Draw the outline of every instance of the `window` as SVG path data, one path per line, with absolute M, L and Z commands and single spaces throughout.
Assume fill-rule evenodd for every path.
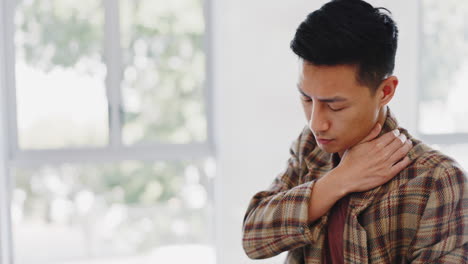
M 98 1 L 86 1 L 82 5 L 68 1 L 17 1 L 14 20 L 16 93 L 18 140 L 19 149 L 43 149 L 98 146 L 106 146 L 109 140 L 108 119 L 108 106 L 106 96 L 106 64 L 102 55 L 104 48 L 104 8 Z
M 468 65 L 468 23 L 465 18 L 468 14 L 468 3 L 452 0 L 447 1 L 427 0 L 421 0 L 421 20 L 420 72 L 419 131 L 426 140 L 458 160 L 464 168 L 468 168 L 468 105 L 466 101 L 468 97 L 468 90 L 466 89 Z
M 213 180 L 213 168 L 210 159 L 170 162 L 148 162 L 130 161 L 94 165 L 78 163 L 70 164 L 51 165 L 29 168 L 16 168 L 13 173 L 16 182 L 11 206 L 13 229 L 14 250 L 16 263 L 116 263 L 164 263 L 188 263 L 195 259 L 199 263 L 213 263 L 213 250 L 210 246 L 212 233 L 210 228 L 212 204 L 208 192 Z M 168 251 L 176 246 L 186 254 L 168 258 Z
M 10 214 L 12 229 L 12 242 L 2 246 L 10 249 L 14 263 L 162 263 L 214 263 L 213 228 L 213 182 L 215 167 L 213 156 L 213 139 L 210 128 L 210 88 L 207 84 L 208 55 L 205 45 L 207 38 L 206 0 L 124 0 L 80 1 L 6 0 L 0 8 L 6 22 L 2 24 L 4 56 L 5 75 L 8 104 L 3 109 L 8 116 L 11 193 Z M 185 252 L 175 256 L 173 252 Z

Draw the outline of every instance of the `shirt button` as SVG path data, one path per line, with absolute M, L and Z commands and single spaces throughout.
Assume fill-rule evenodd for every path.
M 298 228 L 298 232 L 302 234 L 306 233 L 305 232 L 305 228 L 302 226 Z

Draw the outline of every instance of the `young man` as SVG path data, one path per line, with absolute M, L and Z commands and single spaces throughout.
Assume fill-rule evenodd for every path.
M 388 107 L 398 85 L 398 79 L 393 74 L 398 32 L 396 25 L 383 8 L 375 8 L 362 0 L 333 0 L 309 15 L 299 27 L 291 44 L 292 50 L 300 57 L 301 65 L 298 87 L 308 124 L 290 149 L 291 156 L 286 171 L 277 177 L 269 189 L 257 193 L 251 200 L 244 219 L 243 232 L 243 247 L 250 258 L 258 259 L 271 257 L 288 250 L 287 263 L 468 263 L 468 187 L 466 175 L 455 161 L 415 139 L 404 129 L 400 127 Z

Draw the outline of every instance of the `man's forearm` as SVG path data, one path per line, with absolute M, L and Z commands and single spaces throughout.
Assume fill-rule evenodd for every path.
M 342 184 L 338 184 L 339 182 L 339 173 L 336 169 L 331 171 L 316 181 L 312 188 L 312 191 L 309 204 L 309 211 L 308 216 L 309 222 L 313 222 L 321 217 L 326 214 L 337 201 L 346 195 L 346 192 Z

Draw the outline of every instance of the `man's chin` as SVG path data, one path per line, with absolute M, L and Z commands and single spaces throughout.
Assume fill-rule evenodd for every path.
M 317 141 L 317 146 L 323 151 L 330 154 L 337 153 L 343 153 L 347 148 L 342 145 L 343 144 L 337 144 L 341 142 L 337 142 L 336 140 L 336 139 L 326 144 L 322 144 L 318 142 Z
M 339 149 L 334 146 L 318 144 L 318 147 L 323 151 L 330 154 L 334 153 L 339 152 Z

